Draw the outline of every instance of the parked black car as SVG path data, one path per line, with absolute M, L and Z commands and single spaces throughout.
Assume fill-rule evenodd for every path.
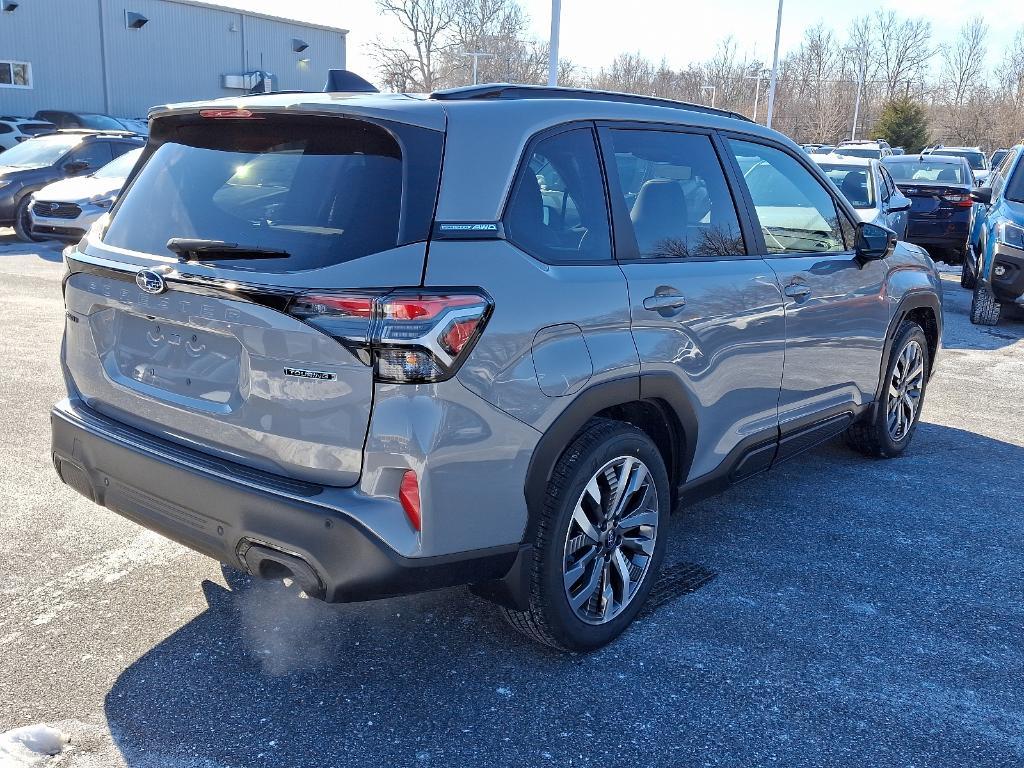
M 126 131 L 79 131 L 61 131 L 33 138 L 19 144 L 0 155 L 0 226 L 13 226 L 18 237 L 23 240 L 36 240 L 30 235 L 29 208 L 32 193 L 46 185 L 63 178 L 91 173 L 127 151 L 143 145 L 144 139 Z
M 126 130 L 126 126 L 115 118 L 104 114 L 75 112 L 59 110 L 40 110 L 35 113 L 34 118 L 54 123 L 60 129 L 83 129 L 109 131 L 117 131 Z
M 934 257 L 942 259 L 951 264 L 962 264 L 968 249 L 968 240 L 972 225 L 973 203 L 971 192 L 974 187 L 973 173 L 966 159 L 962 157 L 932 154 L 888 156 L 882 160 L 900 191 L 912 201 L 907 230 L 906 239 L 927 249 Z

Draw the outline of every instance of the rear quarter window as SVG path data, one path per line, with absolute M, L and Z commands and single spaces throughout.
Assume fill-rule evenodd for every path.
M 195 117 L 164 126 L 157 121 L 153 137 L 154 148 L 116 209 L 102 241 L 107 245 L 163 256 L 176 255 L 165 246 L 170 238 L 214 240 L 286 252 L 286 258 L 231 259 L 231 268 L 288 271 L 314 269 L 354 259 L 426 238 L 432 217 L 440 164 L 441 133 L 402 125 L 405 142 L 385 127 L 353 119 L 270 116 L 256 120 L 205 120 Z

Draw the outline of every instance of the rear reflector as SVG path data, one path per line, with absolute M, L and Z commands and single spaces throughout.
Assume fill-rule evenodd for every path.
M 399 499 L 409 521 L 418 533 L 421 529 L 420 496 L 417 474 L 412 470 L 407 470 L 404 475 L 400 486 Z

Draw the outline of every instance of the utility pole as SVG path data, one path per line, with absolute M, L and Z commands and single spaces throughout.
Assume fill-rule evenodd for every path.
M 548 86 L 553 87 L 557 86 L 558 74 L 558 55 L 560 28 L 560 18 L 561 0 L 552 0 L 552 5 L 551 22 L 549 44 L 549 63 Z
M 852 123 L 850 140 L 854 141 L 856 138 L 857 125 L 859 116 L 859 111 L 864 83 L 865 77 L 865 72 L 867 63 L 865 59 L 862 63 L 862 65 L 858 80 L 855 102 L 855 108 L 853 116 L 853 123 Z
M 464 57 L 471 57 L 473 61 L 472 66 L 472 71 L 473 85 L 478 84 L 478 60 L 481 58 L 495 57 L 495 54 L 479 51 L 473 52 L 465 52 L 461 54 Z
M 774 48 L 773 62 L 771 73 L 768 97 L 766 127 L 771 128 L 773 116 L 778 74 L 778 65 L 779 51 L 783 6 L 783 0 L 779 0 L 777 18 Z

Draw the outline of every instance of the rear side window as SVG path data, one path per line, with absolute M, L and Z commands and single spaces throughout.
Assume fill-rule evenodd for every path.
M 821 183 L 797 160 L 781 150 L 760 144 L 730 139 L 729 143 L 743 173 L 766 243 L 768 253 L 796 253 L 841 252 L 846 249 L 839 213 L 832 197 Z
M 520 173 L 510 197 L 503 222 L 507 238 L 528 253 L 546 262 L 558 263 L 598 262 L 611 260 L 610 230 L 603 180 L 592 130 L 584 128 L 565 131 L 543 139 L 536 143 Z
M 165 246 L 170 238 L 213 240 L 286 253 L 280 258 L 231 259 L 231 268 L 277 271 L 307 270 L 339 263 L 426 238 L 433 213 L 440 163 L 441 133 L 405 126 L 412 135 L 407 143 L 416 152 L 415 163 L 404 157 L 398 142 L 389 130 L 354 119 L 269 116 L 258 120 L 206 120 L 190 118 L 169 126 L 158 124 L 153 143 L 157 145 L 119 204 L 103 239 L 107 245 L 160 255 L 175 255 Z M 410 166 L 408 175 L 402 172 L 406 161 Z
M 708 135 L 664 131 L 629 129 L 610 130 L 619 183 L 632 224 L 641 258 L 665 258 L 726 257 L 744 254 L 745 250 L 734 203 L 713 145 Z
M 105 141 L 94 141 L 82 145 L 78 148 L 70 155 L 69 160 L 87 163 L 90 170 L 96 170 L 102 167 L 108 163 L 114 158 L 111 149 L 111 142 Z

